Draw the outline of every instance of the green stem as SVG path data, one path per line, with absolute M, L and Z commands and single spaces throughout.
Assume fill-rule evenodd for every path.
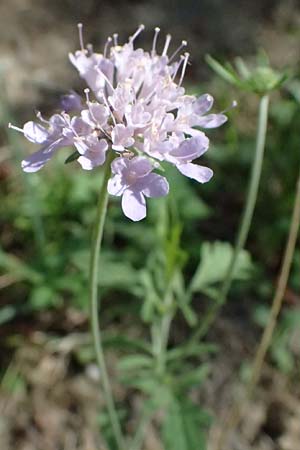
M 145 437 L 145 431 L 148 425 L 151 421 L 151 418 L 152 412 L 150 411 L 146 408 L 142 413 L 134 436 L 131 443 L 130 448 L 130 450 L 140 450 L 143 444 Z
M 164 311 L 159 330 L 159 345 L 157 355 L 157 367 L 160 374 L 164 374 L 166 363 L 166 352 L 168 344 L 171 323 L 173 318 L 174 313 L 172 306 L 173 300 L 172 287 L 171 283 L 167 290 L 164 300 Z
M 110 169 L 111 157 L 108 156 L 104 168 L 104 177 L 99 196 L 94 230 L 91 247 L 90 272 L 89 282 L 90 298 L 90 317 L 92 333 L 96 356 L 97 363 L 99 367 L 102 384 L 108 412 L 115 440 L 119 449 L 123 449 L 123 438 L 119 421 L 114 402 L 106 366 L 99 323 L 98 286 L 98 276 L 99 258 L 105 220 L 106 216 L 108 199 L 107 185 L 110 174 Z
M 268 322 L 264 331 L 254 359 L 252 374 L 248 389 L 250 395 L 254 389 L 259 380 L 264 360 L 268 349 L 270 345 L 277 320 L 277 318 L 281 309 L 293 259 L 300 223 L 300 171 L 299 173 L 296 190 L 296 194 L 293 212 L 292 215 L 290 229 L 283 260 L 277 287 L 274 297 Z
M 247 197 L 238 233 L 232 258 L 221 288 L 218 300 L 212 305 L 200 327 L 196 334 L 198 339 L 206 335 L 211 325 L 214 321 L 219 311 L 226 301 L 232 282 L 234 273 L 240 252 L 244 247 L 247 240 L 251 224 L 256 203 L 262 168 L 267 130 L 267 126 L 269 103 L 269 95 L 264 95 L 260 101 L 257 133 L 255 155 L 253 160 L 252 169 Z

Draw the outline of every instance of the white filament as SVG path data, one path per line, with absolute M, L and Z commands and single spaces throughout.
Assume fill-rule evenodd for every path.
M 8 128 L 9 128 L 13 129 L 24 134 L 24 130 L 18 127 L 13 125 L 10 123 L 8 124 Z
M 135 42 L 134 41 L 138 36 L 145 28 L 145 27 L 142 23 L 137 30 L 133 35 L 132 37 L 131 35 L 129 42 L 131 43 Z
M 187 46 L 187 41 L 183 40 L 181 44 L 175 51 L 171 56 L 169 59 L 169 63 L 173 60 L 178 53 L 186 46 Z
M 158 27 L 156 27 L 154 31 L 155 33 L 154 35 L 152 47 L 151 54 L 152 58 L 156 53 L 156 47 L 159 31 L 160 33 L 160 28 Z
M 110 37 L 108 37 L 104 47 L 103 55 L 105 59 L 106 58 L 107 54 L 108 47 L 112 40 L 112 38 Z
M 184 77 L 188 61 L 190 55 L 189 53 L 185 53 L 184 55 L 183 66 L 180 79 L 178 85 L 180 86 L 182 84 Z
M 80 46 L 82 51 L 84 52 L 85 50 L 83 38 L 83 25 L 82 23 L 78 23 L 77 26 L 78 26 L 79 40 Z
M 169 33 L 166 37 L 166 39 L 164 47 L 162 54 L 162 56 L 165 56 L 167 53 L 171 39 L 172 38 L 170 34 Z

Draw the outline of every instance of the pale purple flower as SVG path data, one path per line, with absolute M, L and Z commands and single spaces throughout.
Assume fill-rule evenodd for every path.
M 126 125 L 120 124 L 116 124 L 113 129 L 111 134 L 112 144 L 112 149 L 113 149 L 119 152 L 119 151 L 123 151 L 126 149 L 124 148 L 129 148 L 134 144 L 134 140 L 132 136 L 133 134 L 133 128 L 129 127 L 124 126 Z
M 91 170 L 96 167 L 101 165 L 105 162 L 106 154 L 108 147 L 108 142 L 104 139 L 99 139 L 95 136 L 88 136 L 84 139 L 81 139 L 74 142 L 74 144 L 80 155 L 77 160 L 83 169 L 87 170 Z
M 182 85 L 189 58 L 189 53 L 180 54 L 187 44 L 184 40 L 174 53 L 170 53 L 171 36 L 167 34 L 161 54 L 157 53 L 156 47 L 160 30 L 156 27 L 151 50 L 135 49 L 134 43 L 144 28 L 142 24 L 125 44 L 121 45 L 116 34 L 108 38 L 104 47 L 103 53 L 95 53 L 91 45 L 84 46 L 81 23 L 79 25 L 79 37 L 81 49 L 68 56 L 89 88 L 84 89 L 85 99 L 72 91 L 62 99 L 62 113 L 53 115 L 48 122 L 38 115 L 40 122 L 27 122 L 22 129 L 14 128 L 22 132 L 28 140 L 42 147 L 22 162 L 23 171 L 34 172 L 42 168 L 58 150 L 66 146 L 73 147 L 73 152 L 66 161 L 76 159 L 84 170 L 89 170 L 104 164 L 108 152 L 113 153 L 111 166 L 112 176 L 108 184 L 108 189 L 111 195 L 122 195 L 122 207 L 125 215 L 133 220 L 141 220 L 146 214 L 146 204 L 145 197 L 159 197 L 168 194 L 168 184 L 165 178 L 154 172 L 155 168 L 164 163 L 173 165 L 184 175 L 201 183 L 209 181 L 213 174 L 212 170 L 194 162 L 208 150 L 209 140 L 201 129 L 220 127 L 228 119 L 224 113 L 215 114 L 210 112 L 213 105 L 212 95 L 205 94 L 198 97 L 187 95 Z
M 26 172 L 35 172 L 41 169 L 52 157 L 58 149 L 70 144 L 70 142 L 68 138 L 62 135 L 62 131 L 65 123 L 61 116 L 57 114 L 53 115 L 48 122 L 38 113 L 38 117 L 45 125 L 45 126 L 37 122 L 30 121 L 24 124 L 23 130 L 9 124 L 10 127 L 23 133 L 26 138 L 33 143 L 41 145 L 41 148 L 36 152 L 32 154 L 21 162 L 22 169 Z
M 122 196 L 122 209 L 125 215 L 133 221 L 138 221 L 142 219 L 146 216 L 146 202 L 145 197 L 159 197 L 167 195 L 169 191 L 169 186 L 165 177 L 152 172 L 153 167 L 149 160 L 143 157 L 135 157 L 131 159 L 119 157 L 113 161 L 111 166 L 113 175 L 108 184 L 108 191 L 111 195 Z

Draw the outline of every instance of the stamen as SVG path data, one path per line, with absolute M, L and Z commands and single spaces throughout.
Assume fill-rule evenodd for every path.
M 68 127 L 71 129 L 74 134 L 76 138 L 78 138 L 79 141 L 80 139 L 80 137 L 76 130 L 72 124 L 72 123 L 67 114 L 64 113 L 62 114 Z
M 160 28 L 158 27 L 156 27 L 154 31 L 155 33 L 154 35 L 152 47 L 151 54 L 152 58 L 156 53 L 156 47 L 159 31 L 160 33 Z
M 85 87 L 84 92 L 86 96 L 86 101 L 87 105 L 89 103 L 92 103 L 90 102 L 90 98 L 89 96 L 90 90 L 89 88 L 86 88 Z
M 88 53 L 89 55 L 93 54 L 94 50 L 93 51 L 93 46 L 90 42 L 88 45 L 87 43 L 87 47 Z
M 189 53 L 185 53 L 184 55 L 183 66 L 180 79 L 178 85 L 180 86 L 182 84 L 184 77 L 190 54 Z
M 181 43 L 181 44 L 175 51 L 171 56 L 169 59 L 169 63 L 170 63 L 172 59 L 173 60 L 178 53 L 186 46 L 187 46 L 187 41 L 183 40 Z
M 170 34 L 169 33 L 166 37 L 166 39 L 164 47 L 162 54 L 162 56 L 165 56 L 167 53 L 171 39 L 172 38 Z
M 181 65 L 185 58 L 182 54 L 180 57 L 180 58 L 179 62 L 178 62 L 174 72 L 172 76 L 172 80 L 173 82 L 175 78 Z
M 37 111 L 36 114 L 37 118 L 42 122 L 48 124 L 50 124 L 50 121 L 46 120 L 42 115 L 40 111 Z
M 102 93 L 104 102 L 106 105 L 109 111 L 114 124 L 116 127 L 116 121 L 110 106 L 108 102 L 104 93 L 104 92 Z
M 13 129 L 24 134 L 24 130 L 18 127 L 13 125 L 10 123 L 8 123 L 8 128 Z
M 81 51 L 83 51 L 84 53 L 85 50 L 83 38 L 83 25 L 82 23 L 78 23 L 77 25 L 79 34 L 79 41 L 81 49 Z
M 115 33 L 113 35 L 114 42 L 114 46 L 117 46 L 118 44 L 118 35 L 119 34 Z
M 106 58 L 108 47 L 112 41 L 112 38 L 110 37 L 108 37 L 104 47 L 103 55 L 105 59 Z
M 221 114 L 225 114 L 226 113 L 232 109 L 236 107 L 237 107 L 238 104 L 236 100 L 233 100 L 230 106 L 225 109 L 226 110 L 221 111 Z
M 114 90 L 114 88 L 112 84 L 105 74 L 103 73 L 99 67 L 100 66 L 95 66 L 96 69 L 98 73 L 102 76 L 103 76 L 104 79 L 112 90 L 113 92 Z
M 142 23 L 137 30 L 134 34 L 134 35 L 130 37 L 129 42 L 131 43 L 135 42 L 134 41 L 138 36 L 145 28 L 145 27 Z

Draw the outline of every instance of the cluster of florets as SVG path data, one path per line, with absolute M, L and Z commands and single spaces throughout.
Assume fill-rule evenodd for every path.
M 83 43 L 81 23 L 79 26 L 79 33 L 81 49 L 70 55 L 70 60 L 87 84 L 84 99 L 74 92 L 62 98 L 62 111 L 46 120 L 38 113 L 39 122 L 26 122 L 22 129 L 10 126 L 23 132 L 25 137 L 31 142 L 41 145 L 40 149 L 21 162 L 24 172 L 37 172 L 60 148 L 73 146 L 75 150 L 67 160 L 77 160 L 83 169 L 89 170 L 104 164 L 110 151 L 111 167 L 111 177 L 108 183 L 108 192 L 113 195 L 122 196 L 122 209 L 126 216 L 135 221 L 143 219 L 146 215 L 146 206 L 145 197 L 160 197 L 168 194 L 169 186 L 166 178 L 154 172 L 161 169 L 160 163 L 165 161 L 173 165 L 184 175 L 201 183 L 209 181 L 213 174 L 212 170 L 191 162 L 206 152 L 209 146 L 209 138 L 199 129 L 219 127 L 227 120 L 225 114 L 207 114 L 213 104 L 213 99 L 208 93 L 198 97 L 186 95 L 182 83 L 189 58 L 188 52 L 178 57 L 186 44 L 185 40 L 172 56 L 168 56 L 168 52 L 171 36 L 167 35 L 162 53 L 158 54 L 156 50 L 159 28 L 155 29 L 152 49 L 149 53 L 141 49 L 134 49 L 134 41 L 145 26 L 140 26 L 134 35 L 123 45 L 119 45 L 117 34 L 107 40 L 103 53 L 95 53 L 89 44 L 86 48 Z

